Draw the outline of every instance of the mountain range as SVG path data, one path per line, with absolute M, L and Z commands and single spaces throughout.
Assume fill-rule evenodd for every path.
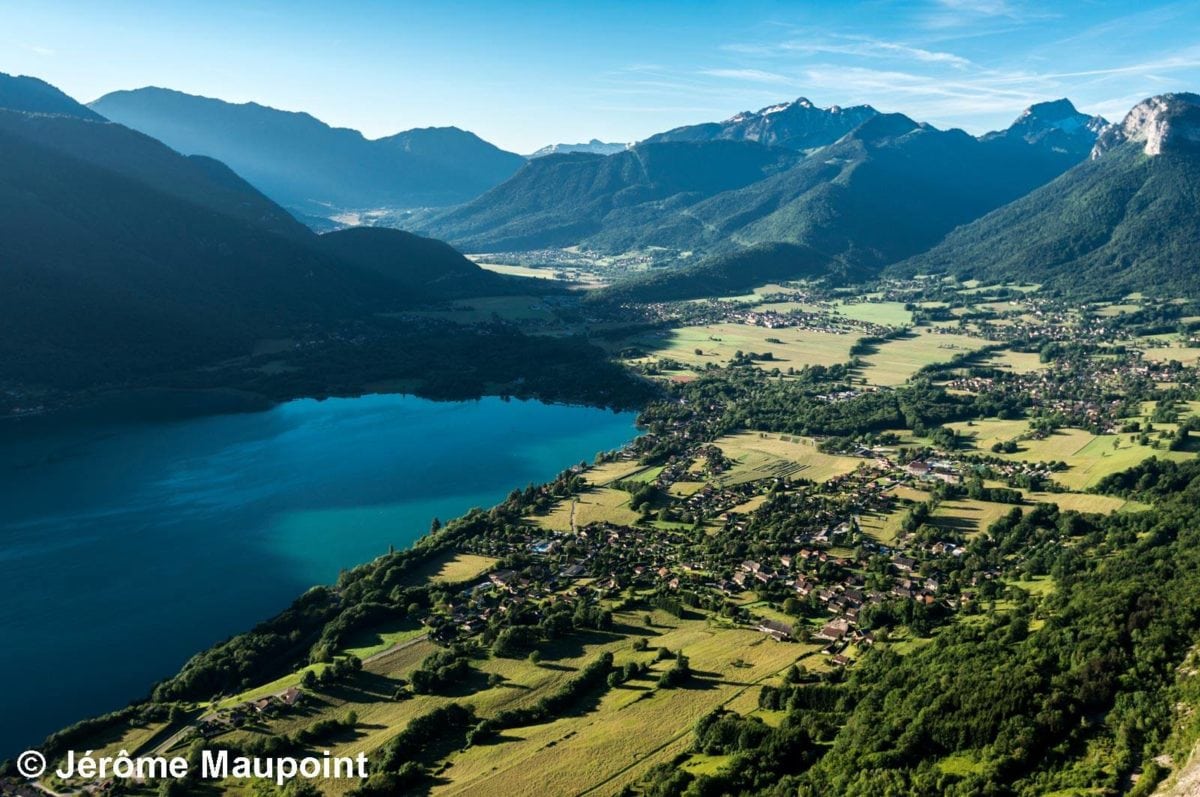
M 826 145 L 808 153 L 735 138 L 663 142 L 654 137 L 616 156 L 550 156 L 530 163 L 505 183 L 463 206 L 434 214 L 417 224 L 420 232 L 445 239 L 470 252 L 578 245 L 605 253 L 652 247 L 719 253 L 758 243 L 786 242 L 802 245 L 854 267 L 876 268 L 923 251 L 959 224 L 967 223 L 1051 180 L 1087 155 L 1083 150 L 1047 144 L 1058 138 L 1035 133 L 1059 123 L 1059 116 L 1036 105 L 1016 121 L 1020 134 L 973 137 L 959 130 L 939 130 L 899 114 L 881 114 L 861 106 L 865 121 Z M 789 106 L 818 121 L 818 132 L 828 132 L 828 116 L 845 117 L 849 112 L 821 111 L 802 100 Z M 801 131 L 793 125 L 791 142 L 801 137 Z M 783 110 L 764 118 L 784 117 Z
M 1147 99 L 1134 107 L 1119 124 L 1104 127 L 1088 159 L 1050 183 L 972 223 L 955 230 L 934 248 L 896 266 L 895 273 L 952 273 L 990 281 L 1013 280 L 1035 281 L 1070 294 L 1117 297 L 1135 291 L 1176 295 L 1195 294 L 1200 288 L 1200 212 L 1200 95 L 1168 94 Z
M 46 91 L 45 84 L 0 75 L 0 148 L 0 238 L 5 244 L 0 280 L 0 359 L 5 365 L 4 380 L 70 390 L 181 370 L 248 353 L 260 339 L 330 328 L 334 323 L 447 298 L 506 292 L 512 280 L 480 269 L 447 245 L 395 230 L 367 229 L 317 236 L 219 161 L 201 156 L 185 157 L 145 134 L 96 118 L 91 111 Z M 62 113 L 46 113 L 49 101 Z
M 371 142 L 352 131 L 331 129 L 311 117 L 151 90 L 110 95 L 87 108 L 40 79 L 0 76 L 0 235 L 6 246 L 0 276 L 0 356 L 7 381 L 71 391 L 193 369 L 244 356 L 265 338 L 341 338 L 350 324 L 358 337 L 399 312 L 462 297 L 554 290 L 481 270 L 451 245 L 485 251 L 577 246 L 608 253 L 659 247 L 698 254 L 596 296 L 601 299 L 673 299 L 710 295 L 797 276 L 858 280 L 880 274 L 949 273 L 991 281 L 1035 281 L 1066 292 L 1111 295 L 1140 290 L 1182 294 L 1200 291 L 1194 253 L 1200 248 L 1200 98 L 1193 94 L 1165 94 L 1137 104 L 1118 125 L 1078 112 L 1066 99 L 1034 105 L 1005 130 L 977 137 L 864 107 L 817 109 L 804 100 L 711 124 L 677 129 L 613 153 L 563 152 L 525 160 L 456 130 L 418 130 Z M 207 155 L 189 155 L 99 113 L 141 107 L 182 109 L 155 122 L 209 150 L 220 140 L 251 161 L 272 148 L 278 192 L 325 183 L 332 198 L 372 191 L 394 198 L 437 173 L 464 172 L 480 152 L 516 171 L 483 193 L 456 207 L 414 215 L 416 230 L 451 243 L 393 229 L 357 228 L 318 236 L 269 195 L 270 176 L 247 174 Z M 404 187 L 389 185 L 373 157 L 404 176 Z M 387 335 L 430 335 L 391 321 Z M 507 354 L 527 361 L 519 340 Z M 208 131 L 229 124 L 215 140 Z
M 524 164 L 525 158 L 493 146 L 471 133 L 452 127 L 415 129 L 371 141 L 357 131 L 330 126 L 308 114 L 283 111 L 253 103 L 238 104 L 152 87 L 108 94 L 89 104 L 92 112 L 151 136 L 184 154 L 202 154 L 221 160 L 269 197 L 300 216 L 332 217 L 344 210 L 444 206 L 466 201 L 507 179 Z
M 867 105 L 844 108 L 837 106 L 819 108 L 804 97 L 792 102 L 773 105 L 754 112 L 742 112 L 724 121 L 680 127 L 648 137 L 644 143 L 729 140 L 752 141 L 766 145 L 798 150 L 808 150 L 830 144 L 877 114 L 875 109 Z
M 511 179 L 469 203 L 435 216 L 424 228 L 470 252 L 580 245 L 613 250 L 624 244 L 614 241 L 601 245 L 598 236 L 618 236 L 637 231 L 672 209 L 682 209 L 703 199 L 753 184 L 796 163 L 801 156 L 790 150 L 768 147 L 750 141 L 720 141 L 644 143 L 610 156 L 580 153 L 545 156 L 529 162 Z

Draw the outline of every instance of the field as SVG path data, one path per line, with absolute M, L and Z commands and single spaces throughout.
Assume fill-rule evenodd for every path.
M 995 354 L 988 360 L 989 364 L 995 367 L 1005 369 L 1017 374 L 1023 374 L 1030 373 L 1047 368 L 1046 364 L 1042 363 L 1039 354 L 1035 352 L 1019 352 L 1006 350 Z
M 820 452 L 813 439 L 758 432 L 745 432 L 720 438 L 715 443 L 728 457 L 736 462 L 736 466 L 717 481 L 725 486 L 774 476 L 787 476 L 823 482 L 835 476 L 851 472 L 861 464 L 862 460 L 850 457 L 830 455 Z
M 512 276 L 570 282 L 585 288 L 593 288 L 600 287 L 606 283 L 594 272 L 582 269 L 567 267 L 541 267 L 492 263 L 480 261 L 476 261 L 476 265 L 483 269 L 497 273 Z
M 1189 366 L 1196 366 L 1200 361 L 1200 348 L 1183 346 L 1177 335 L 1172 334 L 1155 337 L 1160 340 L 1166 340 L 1170 345 L 1164 347 L 1160 346 L 1148 347 L 1144 348 L 1144 356 L 1146 360 L 1157 362 L 1164 362 L 1175 360 Z
M 833 309 L 839 314 L 848 318 L 888 326 L 905 326 L 912 323 L 912 314 L 902 302 L 839 302 L 833 305 Z
M 1181 460 L 1195 456 L 1186 452 L 1172 452 L 1138 444 L 1130 440 L 1128 435 L 1094 435 L 1082 429 L 1059 429 L 1042 440 L 1022 440 L 1016 453 L 995 455 L 1006 459 L 1039 462 L 1061 461 L 1067 464 L 1068 470 L 1055 474 L 1054 479 L 1071 490 L 1082 491 L 1093 486 L 1106 476 L 1129 468 L 1152 456 Z M 970 423 L 963 422 L 948 424 L 950 428 L 972 437 L 977 450 L 989 453 L 992 443 L 1013 439 L 1028 430 L 1027 422 L 1020 420 L 987 420 Z
M 655 764 L 668 761 L 690 746 L 692 725 L 705 713 L 736 698 L 775 675 L 802 656 L 814 651 L 816 647 L 776 643 L 754 631 L 714 628 L 702 620 L 681 621 L 670 618 L 651 644 L 685 652 L 701 681 L 692 688 L 669 690 L 652 689 L 653 681 L 641 681 L 613 689 L 600 700 L 595 710 L 557 719 L 549 723 L 506 731 L 503 744 L 475 746 L 452 756 L 444 777 L 449 781 L 434 789 L 434 794 L 457 795 L 526 794 L 614 794 Z M 634 658 L 650 661 L 651 655 L 624 650 L 617 657 L 618 664 Z
M 988 345 L 989 341 L 980 338 L 951 334 L 920 333 L 913 336 L 890 341 L 879 346 L 877 352 L 863 357 L 864 365 L 859 374 L 868 384 L 894 386 L 902 384 L 925 365 L 949 361 L 958 354 L 976 350 Z
M 640 518 L 640 514 L 629 507 L 630 494 L 616 488 L 602 487 L 589 489 L 578 495 L 575 499 L 561 501 L 554 505 L 549 514 L 532 517 L 535 523 L 545 529 L 565 533 L 594 522 L 609 522 L 617 524 L 633 524 Z
M 1078 493 L 1057 493 L 1035 492 L 1025 491 L 1027 500 L 1038 503 L 1044 502 L 1057 504 L 1061 510 L 1107 514 L 1123 511 L 1136 511 L 1148 508 L 1144 504 L 1134 501 L 1130 501 L 1117 497 L 1101 495 Z
M 496 560 L 490 557 L 461 553 L 457 553 L 427 563 L 410 574 L 407 583 L 417 584 L 427 581 L 455 583 L 470 580 L 493 567 Z
M 901 525 L 904 515 L 904 511 L 895 511 L 887 514 L 866 514 L 859 516 L 858 521 L 863 532 L 884 545 L 894 545 L 901 531 Z
M 739 352 L 772 353 L 773 360 L 757 362 L 759 366 L 766 369 L 794 367 L 798 369 L 806 365 L 833 365 L 850 360 L 849 351 L 857 336 L 791 328 L 777 329 L 730 323 L 717 324 L 676 328 L 656 335 L 640 337 L 629 343 L 650 350 L 654 355 L 634 361 L 641 362 L 653 359 L 671 358 L 691 368 L 700 369 L 710 363 L 717 365 L 727 364 Z M 781 343 L 768 342 L 768 338 L 778 339 Z
M 931 520 L 931 524 L 947 530 L 951 530 L 970 536 L 986 531 L 990 525 L 1006 515 L 1013 509 L 1013 505 L 989 502 L 972 499 L 957 499 L 959 500 L 942 501 L 934 512 Z
M 647 676 L 607 690 L 553 721 L 505 730 L 498 741 L 451 753 L 435 782 L 432 793 L 445 795 L 561 793 L 613 794 L 657 763 L 669 761 L 690 747 L 693 723 L 717 706 L 730 705 L 746 712 L 755 709 L 756 686 L 772 679 L 797 660 L 813 654 L 818 646 L 778 643 L 755 631 L 730 627 L 697 614 L 683 620 L 655 611 L 653 627 L 645 627 L 641 613 L 616 613 L 614 633 L 579 633 L 546 646 L 541 664 L 521 659 L 490 658 L 474 662 L 479 672 L 457 694 L 419 695 L 400 701 L 392 699 L 393 689 L 437 647 L 422 637 L 366 661 L 363 672 L 345 684 L 319 689 L 304 710 L 229 735 L 229 741 L 246 741 L 262 733 L 295 733 L 321 719 L 345 717 L 351 710 L 359 716 L 356 728 L 321 742 L 335 755 L 353 755 L 378 748 L 411 720 L 451 701 L 470 702 L 483 717 L 504 709 L 527 706 L 559 688 L 604 651 L 613 652 L 616 665 L 642 660 L 653 667 Z M 695 681 L 684 689 L 657 689 L 656 678 L 671 662 L 653 662 L 658 646 L 685 653 L 690 661 Z M 156 725 L 107 740 L 113 744 L 133 745 L 161 730 Z M 341 794 L 353 786 L 349 781 L 321 783 L 327 794 Z M 639 635 L 649 640 L 649 650 L 634 651 L 630 642 Z M 497 685 L 486 685 L 489 673 L 503 678 Z

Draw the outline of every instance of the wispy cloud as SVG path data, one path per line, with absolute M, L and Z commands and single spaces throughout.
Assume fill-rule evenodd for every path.
M 925 28 L 940 30 L 978 26 L 984 23 L 1026 23 L 1054 18 L 1059 15 L 1046 9 L 1045 4 L 1024 2 L 1017 0 L 935 0 L 933 6 L 918 15 L 918 21 Z
M 725 45 L 721 48 L 727 52 L 758 56 L 783 55 L 835 55 L 878 59 L 909 60 L 918 62 L 943 64 L 959 67 L 969 66 L 971 62 L 965 58 L 950 52 L 925 49 L 900 42 L 880 40 L 861 36 L 836 35 L 820 39 L 809 39 L 795 38 L 773 43 L 736 43 Z
M 712 77 L 761 83 L 780 84 L 792 83 L 795 79 L 782 74 L 756 69 L 725 69 L 716 68 L 700 70 L 700 74 Z
M 35 54 L 46 57 L 52 57 L 56 55 L 56 51 L 51 48 L 39 45 L 24 43 L 19 45 L 24 49 Z

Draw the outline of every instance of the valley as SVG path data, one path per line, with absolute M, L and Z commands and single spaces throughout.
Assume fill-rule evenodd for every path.
M 615 144 L 552 145 L 520 157 L 457 127 L 416 128 L 374 139 L 301 113 L 154 88 L 112 92 L 85 106 L 41 80 L 0 75 L 0 501 L 0 576 L 10 591 L 0 623 L 13 644 L 0 657 L 3 756 L 31 745 L 53 765 L 71 756 L 365 756 L 369 777 L 261 778 L 22 777 L 16 761 L 0 765 L 0 792 L 37 795 L 483 795 L 499 793 L 642 796 L 887 794 L 1140 795 L 1191 788 L 1200 596 L 1200 279 L 1196 206 L 1200 96 L 1175 91 L 1139 101 L 1115 124 L 1061 99 L 1033 103 L 1004 129 L 975 135 L 862 104 L 820 107 L 804 97 Z
M 319 747 L 340 755 L 369 754 L 374 775 L 366 784 L 323 781 L 324 793 L 483 794 L 498 788 L 596 794 L 649 791 L 665 779 L 743 778 L 757 765 L 722 742 L 702 742 L 707 724 L 730 724 L 764 740 L 784 733 L 798 715 L 815 724 L 792 742 L 795 756 L 833 760 L 842 731 L 834 701 L 882 655 L 913 661 L 955 636 L 1025 621 L 1032 636 L 1054 615 L 1063 567 L 1082 568 L 1080 556 L 1120 557 L 1098 530 L 1143 524 L 1162 499 L 1122 485 L 1141 467 L 1194 467 L 1198 403 L 1179 387 L 1195 382 L 1194 364 L 1147 356 L 1159 346 L 1186 346 L 1190 334 L 1148 337 L 1146 316 L 1162 312 L 1158 302 L 1127 296 L 1115 314 L 1108 303 L 1075 306 L 1018 286 L 894 280 L 855 290 L 781 282 L 735 297 L 621 308 L 588 321 L 607 330 L 605 346 L 665 392 L 640 415 L 642 434 L 631 445 L 565 471 L 549 483 L 516 490 L 490 511 L 472 511 L 402 550 L 353 569 L 272 622 L 304 635 L 290 666 L 252 656 L 231 673 L 220 663 L 241 646 L 273 645 L 265 628 L 222 644 L 158 687 L 151 701 L 52 738 L 48 745 L 182 753 L 202 747 L 246 751 Z M 935 761 L 942 778 L 984 777 L 995 765 L 983 749 L 962 747 Z M 507 322 L 534 330 L 562 307 L 505 314 Z M 425 723 L 439 729 L 419 742 L 404 733 Z M 661 331 L 625 337 L 615 332 L 649 323 Z M 1184 319 L 1197 311 L 1182 301 L 1172 310 Z M 1102 739 L 1105 725 L 1080 732 Z

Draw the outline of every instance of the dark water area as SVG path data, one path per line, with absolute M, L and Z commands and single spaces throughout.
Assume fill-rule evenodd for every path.
M 469 402 L 434 402 L 410 396 L 375 395 L 344 399 L 296 400 L 259 412 L 199 416 L 189 408 L 180 417 L 131 422 L 129 412 L 104 411 L 104 422 L 82 415 L 0 426 L 0 638 L 0 758 L 7 758 L 68 723 L 116 708 L 147 693 L 152 683 L 177 671 L 191 655 L 274 614 L 311 585 L 335 581 L 338 571 L 408 545 L 427 530 L 433 516 L 444 520 L 500 502 L 512 488 L 550 479 L 564 468 L 635 437 L 634 413 L 490 398 Z

